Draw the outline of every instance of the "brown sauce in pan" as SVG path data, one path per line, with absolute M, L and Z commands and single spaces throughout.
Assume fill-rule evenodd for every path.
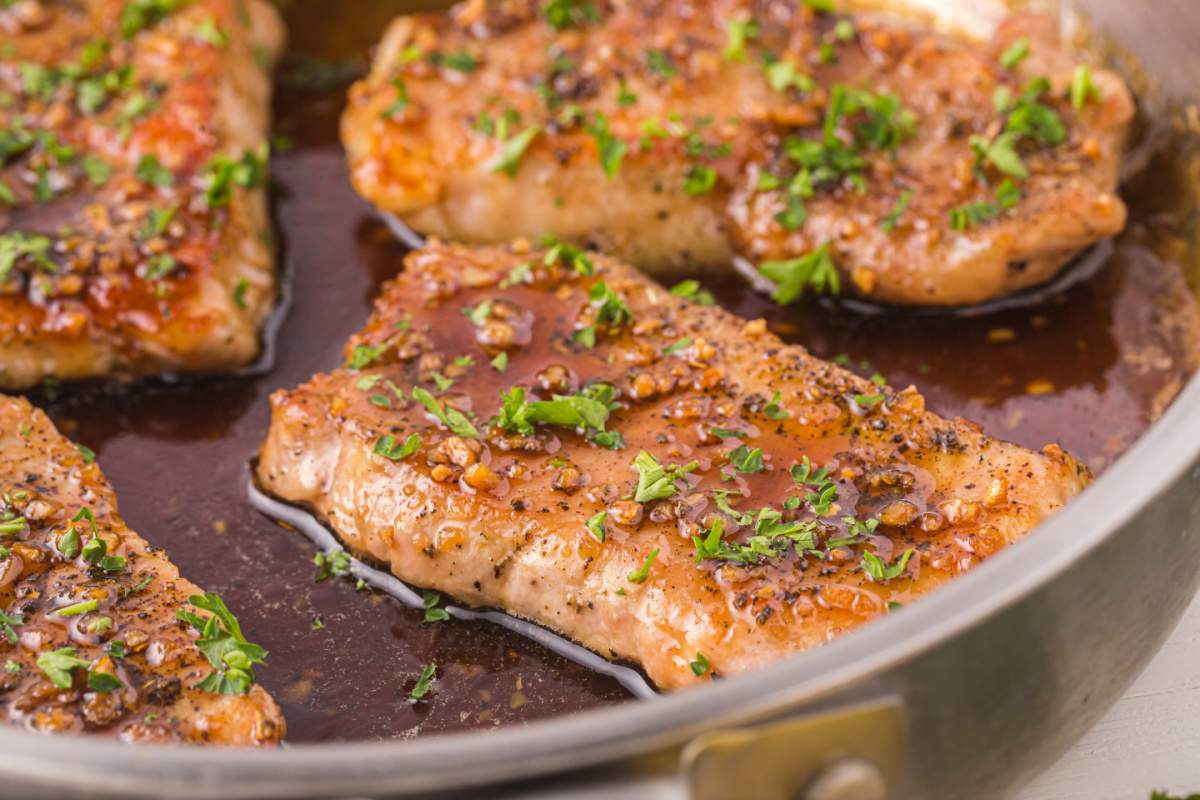
M 255 512 L 245 500 L 246 465 L 267 430 L 269 393 L 337 365 L 343 341 L 365 321 L 376 287 L 399 268 L 403 250 L 349 188 L 337 139 L 336 121 L 347 72 L 328 65 L 349 53 L 361 58 L 400 4 L 375 1 L 351 4 L 297 3 L 289 7 L 293 49 L 324 61 L 292 57 L 277 99 L 277 129 L 293 146 L 274 157 L 275 211 L 291 281 L 292 304 L 278 333 L 276 362 L 267 374 L 115 389 L 70 390 L 37 398 L 67 434 L 96 450 L 131 526 L 168 553 L 193 580 L 225 596 L 249 633 L 272 654 L 259 678 L 284 707 L 291 741 L 398 737 L 512 724 L 629 699 L 620 685 L 488 623 L 423 623 L 421 614 L 345 579 L 314 583 L 313 549 L 308 540 Z M 852 315 L 803 304 L 780 310 L 733 279 L 706 283 L 725 306 L 746 317 L 765 316 L 775 331 L 826 358 L 838 357 L 865 375 L 880 370 L 894 386 L 919 385 L 936 411 L 975 419 L 991 433 L 1035 448 L 1055 440 L 1099 471 L 1134 441 L 1184 383 L 1196 353 L 1196 309 L 1181 265 L 1191 258 L 1190 242 L 1176 234 L 1194 221 L 1177 213 L 1167 176 L 1177 174 L 1170 151 L 1125 190 L 1133 211 L 1129 229 L 1097 277 L 1042 306 L 971 319 Z M 411 706 L 406 698 L 424 664 L 438 663 L 439 678 L 427 700 Z

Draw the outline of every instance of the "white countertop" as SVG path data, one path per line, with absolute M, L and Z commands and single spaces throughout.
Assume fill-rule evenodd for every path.
M 1181 796 L 1200 791 L 1200 596 L 1196 597 L 1166 644 L 1131 688 L 1109 712 L 1063 759 L 1018 795 L 1019 800 L 1148 800 L 1152 789 L 1164 789 Z

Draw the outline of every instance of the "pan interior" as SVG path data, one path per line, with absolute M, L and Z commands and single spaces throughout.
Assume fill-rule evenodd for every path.
M 269 394 L 338 364 L 343 341 L 363 323 L 379 284 L 398 270 L 405 248 L 351 191 L 337 140 L 337 119 L 348 82 L 364 70 L 366 55 L 388 19 L 421 3 L 362 0 L 355 3 L 282 3 L 291 29 L 291 52 L 281 70 L 277 97 L 274 207 L 291 284 L 292 306 L 280 329 L 275 366 L 269 374 L 114 388 L 48 389 L 37 398 L 67 434 L 95 450 L 122 499 L 122 512 L 132 527 L 169 552 L 196 581 L 224 595 L 252 636 L 272 653 L 260 679 L 284 706 L 291 742 L 407 738 L 425 734 L 496 728 L 629 701 L 632 697 L 619 683 L 487 622 L 455 620 L 426 625 L 422 613 L 345 579 L 316 582 L 311 543 L 255 511 L 245 500 L 245 466 L 267 430 Z M 916 383 L 941 415 L 970 417 L 994 435 L 1036 448 L 1057 441 L 1100 474 L 1158 418 L 1191 376 L 1199 352 L 1195 242 L 1189 229 L 1197 165 L 1187 135 L 1171 133 L 1123 188 L 1131 209 L 1130 223 L 1093 278 L 1037 305 L 966 318 L 851 314 L 813 302 L 781 309 L 734 277 L 696 276 L 732 311 L 748 318 L 764 317 L 776 333 L 867 376 L 880 371 L 896 387 Z M 409 704 L 407 695 L 428 662 L 439 664 L 441 680 L 427 702 Z M 1194 124 L 1181 112 L 1174 131 Z

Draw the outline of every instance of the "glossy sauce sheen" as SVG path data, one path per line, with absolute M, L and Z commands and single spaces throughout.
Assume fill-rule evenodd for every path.
M 224 595 L 251 638 L 271 651 L 269 665 L 256 672 L 284 709 L 290 741 L 394 737 L 504 725 L 621 701 L 629 696 L 616 684 L 486 623 L 422 623 L 422 616 L 381 595 L 357 591 L 349 580 L 316 582 L 309 541 L 253 511 L 245 501 L 246 461 L 260 445 L 268 423 L 267 395 L 339 364 L 345 340 L 363 325 L 378 284 L 399 268 L 402 249 L 350 189 L 335 132 L 344 83 L 323 94 L 280 87 L 276 128 L 293 140 L 294 148 L 274 158 L 275 208 L 291 276 L 292 304 L 278 335 L 278 358 L 269 374 L 168 386 L 156 385 L 38 398 L 66 434 L 95 449 L 120 498 L 122 515 L 150 542 L 163 547 L 194 581 Z M 1097 277 L 1045 306 L 976 319 L 855 316 L 806 304 L 780 309 L 734 282 L 712 287 L 723 305 L 746 317 L 765 316 L 778 333 L 826 358 L 845 355 L 864 376 L 878 369 L 896 387 L 918 382 L 931 408 L 949 417 L 959 413 L 982 423 L 988 432 L 1033 448 L 1054 440 L 1095 469 L 1101 469 L 1136 438 L 1190 373 L 1196 330 L 1194 305 L 1177 264 L 1154 253 L 1183 259 L 1187 246 L 1170 226 L 1178 222 L 1157 179 L 1172 167 L 1160 162 L 1145 182 L 1155 193 L 1127 192 L 1133 219 L 1115 254 Z M 368 3 L 357 27 L 331 18 L 331 6 L 293 12 L 293 45 L 326 58 L 365 52 L 396 5 Z M 436 660 L 441 678 L 425 701 L 411 706 L 406 699 L 423 665 Z M 336 31 L 336 40 L 316 50 L 323 31 Z M 311 630 L 318 615 L 325 627 Z

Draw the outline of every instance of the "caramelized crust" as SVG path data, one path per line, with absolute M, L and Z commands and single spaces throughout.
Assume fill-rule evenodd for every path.
M 965 42 L 877 15 L 821 13 L 793 0 L 647 0 L 550 3 L 521 1 L 465 2 L 442 14 L 398 18 L 384 35 L 369 76 L 352 89 L 342 129 L 355 187 L 364 197 L 424 234 L 485 244 L 552 233 L 567 241 L 585 241 L 659 275 L 695 266 L 724 271 L 736 253 L 755 263 L 796 258 L 828 243 L 845 291 L 885 303 L 947 306 L 977 303 L 1046 281 L 1079 250 L 1122 229 L 1126 210 L 1114 191 L 1133 104 L 1123 80 L 1107 70 L 1089 71 L 1078 109 L 1068 97 L 1077 64 L 1044 17 L 1014 17 L 1003 24 L 991 43 Z M 996 141 L 1024 90 L 1041 76 L 1049 83 L 1036 102 L 1059 117 L 1062 131 L 1020 135 L 1015 146 L 1029 176 L 1012 176 L 1023 199 L 1010 209 L 996 199 L 1005 174 L 989 161 L 977 162 L 971 140 Z M 862 163 L 831 176 L 805 160 L 801 148 L 832 138 Z M 838 86 L 869 93 L 864 107 L 835 112 Z M 998 206 L 963 230 L 952 219 L 981 202 Z M 999 64 L 1002 52 L 1027 39 L 1029 55 L 1008 69 Z M 997 90 L 1010 97 L 1003 109 L 996 106 Z M 550 7 L 575 16 L 551 17 Z
M 63 3 L 32 0 L 0 6 L 0 155 L 0 388 L 25 388 L 45 378 L 69 379 L 164 373 L 226 371 L 251 362 L 259 351 L 258 330 L 275 297 L 272 243 L 264 186 L 271 67 L 283 43 L 282 23 L 264 0 L 204 0 L 154 3 L 105 0 Z
M 106 734 L 131 742 L 180 742 L 248 746 L 274 745 L 285 733 L 284 721 L 274 700 L 257 684 L 244 694 L 213 694 L 196 686 L 213 670 L 190 631 L 175 615 L 200 589 L 178 573 L 163 551 L 148 544 L 119 517 L 114 492 L 91 457 L 59 434 L 45 414 L 22 399 L 0 397 L 0 612 L 8 626 L 0 626 L 0 706 L 6 721 L 37 731 Z M 49 653 L 67 647 L 80 664 L 70 671 L 66 688 L 56 684 L 40 665 Z M 124 558 L 124 562 L 90 561 L 85 546 L 94 536 L 84 510 L 91 513 L 108 557 Z M 94 673 L 117 679 L 121 686 L 101 691 L 90 688 Z M 73 548 L 62 539 L 74 527 L 77 536 L 75 556 L 68 558 Z
M 267 492 L 316 512 L 352 550 L 389 565 L 398 577 L 474 604 L 495 606 L 550 627 L 609 657 L 639 663 L 659 686 L 670 688 L 752 669 L 821 643 L 934 589 L 1020 538 L 1087 484 L 1087 471 L 1053 444 L 1038 453 L 990 438 L 970 422 L 938 418 L 915 389 L 878 386 L 780 341 L 764 327 L 670 293 L 615 260 L 560 248 L 548 254 L 522 246 L 471 249 L 434 242 L 407 258 L 403 274 L 385 287 L 367 327 L 346 345 L 346 366 L 272 397 L 273 421 L 257 467 L 257 479 Z M 582 395 L 602 398 L 608 418 L 575 428 L 567 408 Z M 522 431 L 512 393 L 504 412 L 500 396 L 516 386 L 549 417 Z M 684 467 L 639 499 L 641 451 L 662 467 Z

